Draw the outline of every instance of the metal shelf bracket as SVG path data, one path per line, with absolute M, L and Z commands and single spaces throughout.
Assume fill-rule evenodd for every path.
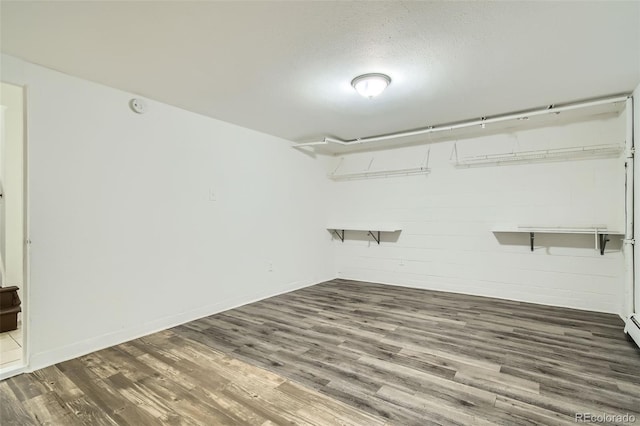
M 610 240 L 607 233 L 599 233 L 597 234 L 598 238 L 598 246 L 601 255 L 604 255 L 607 242 L 611 241 Z M 534 245 L 535 235 L 534 231 L 529 233 L 530 239 L 530 250 L 534 252 Z M 631 244 L 635 244 L 634 240 Z
M 378 246 L 380 243 L 380 231 L 377 231 L 377 239 L 376 236 L 373 232 L 374 231 L 368 231 L 369 235 L 371 235 L 373 239 L 377 242 Z
M 604 233 L 598 233 L 599 242 L 600 254 L 603 255 L 604 255 L 606 244 L 609 241 L 608 234 Z
M 530 246 L 532 253 L 534 250 L 534 241 L 535 235 L 534 237 L 534 232 L 530 232 Z

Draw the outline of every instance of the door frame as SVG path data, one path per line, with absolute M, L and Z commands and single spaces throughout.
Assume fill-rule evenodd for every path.
M 11 81 L 1 80 L 2 83 L 10 84 L 22 88 L 22 124 L 23 132 L 22 137 L 23 141 L 23 209 L 22 213 L 23 219 L 23 272 L 22 293 L 23 299 L 21 305 L 22 310 L 21 315 L 22 322 L 21 326 L 22 340 L 22 359 L 20 364 L 0 371 L 0 380 L 15 376 L 24 372 L 29 371 L 30 357 L 30 301 L 31 297 L 30 290 L 30 242 L 29 231 L 30 227 L 29 218 L 29 185 L 28 128 L 28 98 L 29 89 L 27 85 L 21 84 L 17 84 Z

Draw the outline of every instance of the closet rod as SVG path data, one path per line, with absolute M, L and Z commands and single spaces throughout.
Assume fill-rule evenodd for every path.
M 558 106 L 552 105 L 542 108 L 516 113 L 490 117 L 485 117 L 478 119 L 450 124 L 431 126 L 419 129 L 407 131 L 403 131 L 379 136 L 374 136 L 348 140 L 330 137 L 326 137 L 319 141 L 294 144 L 294 148 L 303 147 L 309 147 L 326 145 L 331 143 L 342 145 L 358 145 L 420 135 L 471 127 L 500 122 L 547 114 L 556 113 L 578 109 L 620 102 L 626 102 L 630 95 L 621 95 L 618 96 Z

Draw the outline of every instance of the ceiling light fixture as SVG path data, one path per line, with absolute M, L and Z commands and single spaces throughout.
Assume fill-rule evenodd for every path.
M 352 81 L 351 84 L 359 94 L 370 99 L 382 93 L 391 82 L 390 77 L 384 74 L 376 73 L 370 73 L 355 77 Z

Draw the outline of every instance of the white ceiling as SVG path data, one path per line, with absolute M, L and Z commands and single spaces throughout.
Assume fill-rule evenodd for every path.
M 57 2 L 1 1 L 1 51 L 29 61 L 239 125 L 297 141 L 306 141 L 328 136 L 351 139 L 631 91 L 640 83 L 640 2 L 271 2 L 184 2 Z M 353 76 L 377 71 L 391 75 L 392 83 L 382 95 L 372 100 L 362 98 L 349 86 Z

